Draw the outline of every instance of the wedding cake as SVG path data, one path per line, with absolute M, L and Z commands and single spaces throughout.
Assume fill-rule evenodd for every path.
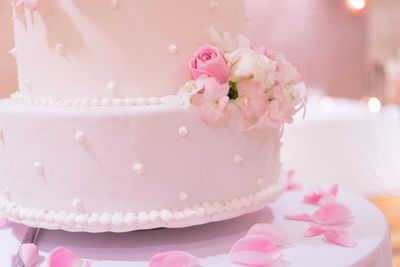
M 0 212 L 10 219 L 30 226 L 71 231 L 102 232 L 107 231 L 120 232 L 161 227 L 183 227 L 231 218 L 259 210 L 278 197 L 286 188 L 286 177 L 282 174 L 280 159 L 280 137 L 285 123 L 291 123 L 293 115 L 305 106 L 305 87 L 298 72 L 281 54 L 251 45 L 244 35 L 246 23 L 244 0 L 89 0 L 83 1 L 13 0 L 11 4 L 14 16 L 15 47 L 9 51 L 17 59 L 19 90 L 8 99 L 0 101 Z

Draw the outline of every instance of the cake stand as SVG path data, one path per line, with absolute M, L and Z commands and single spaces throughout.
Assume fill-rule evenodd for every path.
M 317 207 L 302 202 L 303 196 L 316 186 L 303 184 L 303 189 L 285 192 L 283 196 L 277 201 L 261 211 L 226 221 L 211 223 L 204 225 L 178 229 L 160 229 L 139 231 L 124 233 L 103 233 L 99 234 L 79 233 L 73 233 L 62 231 L 41 230 L 38 241 L 41 258 L 41 266 L 47 266 L 46 260 L 50 251 L 59 246 L 66 247 L 79 257 L 93 260 L 92 267 L 101 267 L 146 266 L 153 255 L 157 253 L 174 250 L 181 250 L 189 252 L 198 257 L 200 266 L 243 266 L 231 263 L 228 256 L 228 252 L 234 243 L 245 235 L 249 228 L 257 223 L 267 222 L 279 227 L 289 234 L 290 246 L 282 250 L 283 256 L 279 266 L 318 266 L 391 267 L 392 265 L 390 237 L 388 225 L 381 212 L 371 203 L 366 199 L 340 189 L 336 200 L 346 205 L 354 214 L 354 224 L 347 230 L 357 244 L 355 248 L 346 248 L 329 243 L 321 236 L 304 238 L 303 234 L 308 227 L 308 223 L 283 219 L 285 214 L 312 213 Z M 8 266 L 11 254 L 15 254 L 21 239 L 28 227 L 13 223 L 11 228 L 0 231 L 0 262 L 2 266 Z

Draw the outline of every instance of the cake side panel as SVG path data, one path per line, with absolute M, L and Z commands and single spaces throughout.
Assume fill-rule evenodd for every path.
M 223 202 L 258 192 L 276 182 L 280 174 L 280 161 L 279 157 L 280 143 L 278 130 L 270 129 L 248 132 L 242 131 L 240 123 L 237 119 L 240 115 L 236 107 L 230 106 L 230 117 L 225 121 L 211 127 L 198 120 L 196 108 L 152 106 L 140 108 L 123 108 L 110 110 L 106 108 L 21 108 L 10 105 L 0 113 L 0 124 L 3 130 L 4 142 L 0 152 L 0 189 L 8 188 L 10 201 L 39 209 L 83 213 L 147 212 L 166 209 L 182 209 L 207 202 Z
M 220 31 L 227 31 L 233 34 L 244 33 L 245 27 L 244 0 L 219 0 L 216 6 L 214 1 L 202 0 L 142 0 L 122 1 L 113 8 L 110 1 L 58 1 L 40 0 L 37 12 L 26 11 L 14 19 L 15 39 L 16 44 L 19 82 L 20 90 L 34 97 L 53 97 L 73 99 L 77 98 L 144 97 L 158 97 L 176 93 L 179 87 L 191 78 L 188 64 L 196 48 L 209 42 L 208 29 L 213 27 Z

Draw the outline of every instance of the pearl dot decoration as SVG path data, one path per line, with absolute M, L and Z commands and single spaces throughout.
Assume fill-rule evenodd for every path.
M 113 81 L 109 81 L 107 84 L 106 90 L 107 88 L 107 92 L 111 97 L 115 97 L 116 92 L 117 88 L 117 84 Z
M 242 163 L 243 162 L 243 158 L 238 154 L 236 154 L 235 156 L 234 154 L 233 161 L 234 163 L 238 165 Z
M 118 9 L 118 8 L 120 5 L 120 0 L 111 0 L 111 6 L 114 10 Z
M 172 44 L 170 44 L 168 49 L 170 54 L 177 54 L 178 50 L 179 50 L 177 46 L 178 45 Z
M 145 171 L 144 166 L 142 163 L 137 163 L 133 165 L 132 169 L 135 174 L 139 176 L 143 175 Z
M 188 136 L 188 128 L 185 126 L 181 126 L 178 130 L 178 132 L 180 136 L 184 137 Z
M 83 144 L 86 140 L 86 135 L 81 131 L 77 131 L 75 134 L 75 138 L 76 142 L 80 143 L 78 144 Z
M 187 193 L 185 191 L 181 191 L 180 193 L 179 191 L 178 198 L 179 200 L 183 202 L 187 201 L 189 197 Z
M 59 43 L 57 44 L 56 45 L 56 50 L 57 54 L 62 55 L 65 53 L 65 48 L 63 44 Z
M 36 175 L 42 176 L 43 178 L 44 174 L 44 168 L 43 163 L 39 162 L 35 162 L 33 166 L 34 171 L 38 174 Z
M 83 203 L 82 200 L 81 200 L 77 198 L 73 200 L 72 204 L 76 211 L 82 211 L 83 207 Z
M 13 57 L 16 58 L 17 56 L 17 48 L 15 47 L 11 49 L 7 52 Z
M 212 11 L 216 11 L 220 5 L 220 4 L 215 1 L 210 1 L 209 5 L 209 9 Z

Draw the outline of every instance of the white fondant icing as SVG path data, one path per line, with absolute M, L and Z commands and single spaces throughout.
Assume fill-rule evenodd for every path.
M 179 50 L 176 44 L 170 44 L 168 48 L 170 54 L 174 54 L 173 55 L 178 53 L 178 49 Z
M 241 157 L 239 154 L 235 154 L 237 155 L 234 155 L 233 160 L 234 163 L 238 165 L 242 163 L 243 161 L 242 155 Z
M 108 227 L 108 226 L 112 225 L 112 215 L 109 213 L 103 213 L 100 219 L 100 223 L 104 226 Z
M 86 135 L 81 131 L 77 131 L 75 134 L 75 138 L 76 142 L 79 142 L 77 143 L 81 144 L 85 143 L 86 139 Z
M 145 168 L 143 164 L 141 163 L 137 163 L 133 165 L 132 169 L 135 174 L 139 176 L 143 175 L 145 171 Z
M 15 47 L 11 49 L 7 52 L 12 56 L 12 57 L 17 58 L 17 48 Z
M 181 126 L 178 130 L 179 135 L 183 137 L 186 137 L 188 134 L 188 128 L 185 126 Z
M 0 144 L 1 142 L 3 146 L 4 144 L 4 132 L 2 127 L 0 125 Z
M 65 52 L 65 48 L 63 44 L 59 43 L 57 44 L 56 45 L 56 53 L 60 55 L 63 55 Z
M 140 226 L 144 226 L 147 225 L 149 219 L 148 218 L 148 214 L 145 212 L 139 212 L 137 217 L 138 221 L 138 225 Z
M 178 196 L 179 200 L 183 202 L 187 201 L 189 197 L 187 193 L 184 191 L 180 191 L 182 192 L 179 192 Z
M 125 216 L 124 221 L 125 219 L 125 224 L 129 227 L 135 226 L 137 222 L 137 218 L 136 214 L 132 212 L 128 212 Z
M 42 176 L 44 176 L 44 168 L 43 163 L 38 161 L 39 162 L 35 162 L 33 166 L 33 168 L 37 175 L 44 177 Z
M 29 80 L 24 80 L 22 86 L 24 91 L 29 94 L 31 93 L 32 89 L 31 81 Z
M 97 213 L 92 213 L 88 219 L 88 224 L 91 226 L 96 226 L 100 224 L 100 220 L 101 218 L 99 214 Z

